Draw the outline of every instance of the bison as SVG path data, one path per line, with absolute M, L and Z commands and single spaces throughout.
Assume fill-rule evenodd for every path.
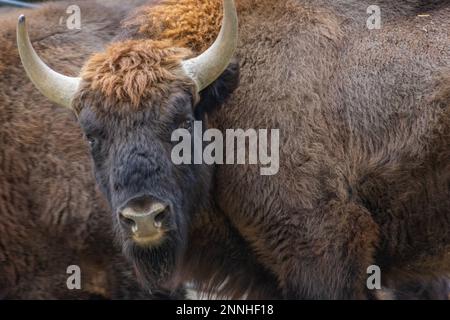
M 75 124 L 72 114 L 56 107 L 45 99 L 30 85 L 23 71 L 15 44 L 16 12 L 0 15 L 0 142 L 0 299 L 141 299 L 169 297 L 163 290 L 152 288 L 152 294 L 138 285 L 131 265 L 124 259 L 119 247 L 114 246 L 114 234 L 108 207 L 96 190 L 89 158 L 88 146 L 82 141 L 82 134 Z M 83 15 L 83 31 L 70 31 L 58 24 L 59 18 L 65 14 L 68 3 L 45 5 L 41 9 L 27 12 L 33 20 L 34 31 L 32 37 L 34 43 L 52 64 L 68 73 L 73 73 L 89 54 L 97 50 L 116 33 L 121 19 L 133 7 L 123 5 L 110 7 L 86 2 L 79 2 Z M 81 290 L 69 290 L 66 283 L 72 273 L 70 268 L 73 264 L 81 268 Z M 74 51 L 69 60 L 59 53 L 62 48 Z
M 19 18 L 17 33 L 18 47 L 24 68 L 35 86 L 53 102 L 73 110 L 89 144 L 97 182 L 110 205 L 118 238 L 126 255 L 134 265 L 142 282 L 150 287 L 158 283 L 169 290 L 185 280 L 194 281 L 201 290 L 231 297 L 328 299 L 367 299 L 376 296 L 366 285 L 368 267 L 380 267 L 382 283 L 400 287 L 412 279 L 430 279 L 435 275 L 446 275 L 450 270 L 450 150 L 449 146 L 450 110 L 450 6 L 448 2 L 402 1 L 379 1 L 382 23 L 379 31 L 367 27 L 367 10 L 373 1 L 238 0 L 237 11 L 233 0 L 224 0 L 223 23 L 219 33 L 222 1 L 164 0 L 153 1 L 126 20 L 119 35 L 106 49 L 89 57 L 78 77 L 66 76 L 50 69 L 38 56 L 28 40 L 25 16 Z M 191 133 L 197 122 L 224 133 L 228 129 L 279 129 L 279 172 L 271 176 L 261 175 L 258 165 L 175 164 L 172 155 L 174 145 L 172 134 L 177 128 Z M 72 54 L 71 48 L 60 48 L 64 54 Z M 55 115 L 52 125 L 62 125 Z

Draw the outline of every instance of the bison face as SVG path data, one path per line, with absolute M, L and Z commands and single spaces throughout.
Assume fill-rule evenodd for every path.
M 96 55 L 85 65 L 79 89 L 73 100 L 73 107 L 78 113 L 81 126 L 90 145 L 97 182 L 111 206 L 118 236 L 123 246 L 125 254 L 134 262 L 138 272 L 149 285 L 171 279 L 186 246 L 189 226 L 197 212 L 208 205 L 213 167 L 205 165 L 186 164 L 175 165 L 171 157 L 173 148 L 176 143 L 171 140 L 174 131 L 181 128 L 191 131 L 191 136 L 194 140 L 193 121 L 201 121 L 227 98 L 238 85 L 238 63 L 232 62 L 218 79 L 198 94 L 194 82 L 180 72 L 179 66 L 170 62 L 184 52 L 167 47 L 156 48 L 156 44 L 151 42 L 142 48 L 142 42 L 116 44 L 108 49 L 106 53 Z M 140 62 L 130 71 L 130 63 Z M 140 92 L 138 80 L 144 83 Z M 128 87 L 122 84 L 130 82 Z M 207 128 L 206 122 L 202 127 Z M 192 152 L 199 151 L 192 148 Z
M 38 89 L 52 101 L 75 111 L 91 147 L 97 181 L 110 203 L 117 231 L 125 252 L 134 263 L 141 278 L 149 284 L 168 280 L 175 270 L 187 241 L 187 230 L 198 209 L 207 203 L 210 185 L 211 169 L 203 165 L 174 165 L 171 158 L 172 143 L 171 138 L 172 132 L 178 128 L 191 129 L 194 119 L 203 119 L 206 112 L 211 112 L 214 106 L 220 105 L 237 85 L 237 67 L 235 63 L 230 63 L 237 45 L 237 16 L 234 0 L 224 0 L 223 24 L 217 39 L 203 54 L 193 58 L 190 50 L 176 47 L 170 40 L 156 41 L 145 39 L 133 39 L 115 42 L 105 51 L 92 56 L 84 67 L 79 78 L 67 77 L 52 70 L 42 62 L 30 44 L 24 16 L 19 17 L 17 33 L 18 50 L 25 70 Z
M 174 93 L 163 108 L 155 108 L 149 105 L 146 109 L 124 114 L 109 113 L 101 116 L 95 107 L 85 106 L 80 113 L 80 122 L 91 148 L 97 182 L 109 201 L 112 210 L 117 232 L 127 256 L 134 262 L 145 279 L 160 280 L 167 279 L 174 269 L 187 241 L 187 228 L 193 215 L 206 200 L 209 191 L 210 169 L 205 166 L 193 165 L 175 166 L 171 160 L 171 133 L 179 127 L 190 129 L 194 118 L 193 100 L 191 93 Z

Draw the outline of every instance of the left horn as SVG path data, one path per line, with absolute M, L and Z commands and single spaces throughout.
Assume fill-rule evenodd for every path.
M 183 70 L 193 79 L 197 86 L 199 92 L 204 89 L 217 79 L 226 69 L 232 59 L 237 47 L 238 35 L 238 21 L 237 12 L 234 0 L 223 0 L 223 20 L 221 29 L 217 39 L 209 49 L 199 56 L 183 62 Z
M 26 25 L 26 20 L 24 15 L 21 15 L 18 20 L 17 33 L 17 45 L 22 64 L 28 76 L 41 93 L 53 102 L 70 109 L 73 97 L 77 90 L 80 83 L 80 78 L 65 76 L 54 71 L 43 62 L 36 53 L 31 44 Z

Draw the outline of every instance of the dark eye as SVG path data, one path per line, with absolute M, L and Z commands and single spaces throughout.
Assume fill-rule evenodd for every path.
M 97 138 L 90 135 L 86 135 L 86 138 L 91 148 L 95 148 L 98 144 L 98 140 Z

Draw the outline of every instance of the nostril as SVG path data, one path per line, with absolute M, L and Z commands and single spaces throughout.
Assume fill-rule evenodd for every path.
M 154 221 L 155 227 L 160 228 L 162 227 L 163 222 L 166 218 L 168 213 L 168 210 L 166 209 L 156 215 L 154 218 Z

